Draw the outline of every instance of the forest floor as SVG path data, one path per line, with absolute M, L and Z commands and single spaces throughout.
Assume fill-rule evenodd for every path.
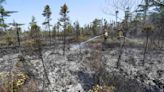
M 21 72 L 26 73 L 28 77 L 26 82 L 20 88 L 24 89 L 31 86 L 30 82 L 33 81 L 32 84 L 36 86 L 32 89 L 29 90 L 41 91 L 46 92 L 88 92 L 93 86 L 98 85 L 104 85 L 111 86 L 115 87 L 116 92 L 163 92 L 164 90 L 164 51 L 163 49 L 159 50 L 149 50 L 146 56 L 145 63 L 143 66 L 143 48 L 135 47 L 131 47 L 133 48 L 127 47 L 123 48 L 123 53 L 121 57 L 120 63 L 120 67 L 116 69 L 116 65 L 119 55 L 120 48 L 118 47 L 104 46 L 100 43 L 96 45 L 93 44 L 81 47 L 83 48 L 73 49 L 71 48 L 67 49 L 65 57 L 63 56 L 62 47 L 57 47 L 46 50 L 43 51 L 43 59 L 46 69 L 48 77 L 50 84 L 44 85 L 48 80 L 46 80 L 45 73 L 41 59 L 36 58 L 28 55 L 24 56 L 24 61 L 20 63 L 20 58 L 18 53 L 14 54 L 9 54 L 1 56 L 0 61 L 0 92 L 4 92 L 2 90 L 2 85 L 12 77 L 6 77 L 11 71 L 15 73 Z M 103 47 L 106 50 L 102 50 Z M 43 90 L 43 85 L 45 87 Z

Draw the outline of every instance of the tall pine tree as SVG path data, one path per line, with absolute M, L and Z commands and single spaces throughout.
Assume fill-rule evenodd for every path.
M 63 31 L 64 29 L 63 34 L 64 32 L 63 37 L 63 46 L 64 44 L 63 49 L 63 55 L 65 55 L 65 51 L 66 45 L 65 47 L 66 43 L 66 28 L 69 20 L 68 16 L 69 10 L 68 12 L 68 8 L 66 4 L 65 4 L 61 7 L 60 12 L 61 18 L 60 19 L 60 23 L 63 27 Z
M 51 18 L 50 18 L 52 13 L 49 5 L 46 5 L 42 14 L 45 18 L 45 22 L 44 20 L 43 25 L 47 25 L 45 26 L 47 27 L 49 32 L 50 46 L 51 46 L 51 36 L 50 23 Z

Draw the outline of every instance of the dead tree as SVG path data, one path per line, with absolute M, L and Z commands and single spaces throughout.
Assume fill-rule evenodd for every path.
M 13 23 L 8 23 L 11 25 L 15 27 L 16 31 L 17 39 L 19 51 L 19 54 L 21 52 L 20 48 L 21 46 L 20 41 L 21 43 L 20 38 L 20 34 L 21 28 L 18 26 L 21 26 L 25 24 L 16 23 L 14 20 Z
M 146 34 L 146 41 L 143 54 L 143 64 L 144 66 L 146 55 L 146 54 L 148 46 L 149 34 L 149 30 L 151 30 L 151 27 L 145 23 L 147 23 L 147 16 L 148 10 L 150 6 L 150 1 L 148 0 L 144 0 L 144 4 L 140 4 L 139 7 L 142 9 L 138 11 L 143 12 L 143 16 L 144 14 L 143 19 L 143 23 L 144 27 L 143 25 L 143 30 Z
M 144 49 L 143 58 L 143 66 L 145 64 L 145 60 L 148 47 L 149 38 L 150 34 L 153 30 L 153 26 L 151 25 L 145 25 L 144 27 L 144 31 L 146 35 L 146 41 Z
M 127 8 L 127 10 L 125 12 L 125 19 L 122 24 L 122 29 L 120 30 L 122 33 L 123 34 L 119 35 L 120 40 L 119 38 L 120 41 L 122 37 L 123 38 L 123 42 L 121 42 L 121 44 L 119 52 L 119 56 L 117 61 L 116 66 L 118 69 L 120 66 L 120 61 L 123 53 L 123 49 L 125 45 L 126 40 L 125 37 L 126 39 L 126 34 L 128 30 L 128 26 L 129 12 L 129 8 Z
M 116 68 L 120 68 L 120 61 L 123 53 L 123 49 L 125 45 L 126 40 L 125 42 L 125 35 L 124 37 L 122 33 L 122 36 L 119 37 L 119 39 L 121 42 L 120 43 L 120 47 L 118 55 L 119 55 L 117 60 L 116 67 Z M 123 37 L 123 43 L 121 40 Z
M 43 70 L 44 70 L 44 76 L 46 78 L 46 81 L 47 82 L 46 85 L 45 84 L 43 84 L 43 87 L 50 85 L 51 84 L 49 78 L 48 78 L 48 72 L 47 73 L 46 67 L 44 62 L 43 55 L 42 55 L 42 48 L 40 43 L 41 43 L 39 39 L 36 39 L 36 43 L 38 43 L 38 53 L 39 53 L 39 57 L 41 60 L 42 61 Z M 44 81 L 44 80 L 43 81 Z M 45 83 L 45 82 L 44 83 Z
M 40 33 L 40 28 L 34 20 L 33 20 L 31 24 L 31 31 L 36 34 L 33 34 L 33 38 L 35 43 L 34 47 L 36 48 L 36 51 L 39 57 L 40 60 L 41 58 L 41 61 L 43 68 L 44 75 L 43 76 L 45 77 L 45 81 L 43 78 L 43 90 L 46 86 L 50 85 L 50 81 L 48 77 L 48 72 L 47 72 L 45 64 L 42 53 L 42 43 Z M 45 82 L 46 80 L 46 84 Z

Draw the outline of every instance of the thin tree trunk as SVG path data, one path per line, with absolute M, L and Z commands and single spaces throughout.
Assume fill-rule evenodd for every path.
M 158 44 L 159 48 L 163 48 L 162 47 L 160 44 L 160 40 L 162 32 L 162 28 L 160 26 L 160 31 L 158 37 Z
M 49 42 L 50 47 L 52 43 L 51 39 L 52 41 L 51 36 L 50 25 L 48 21 L 48 26 L 49 36 L 50 44 Z
M 65 49 L 66 45 L 65 47 L 66 42 L 66 38 L 65 35 L 66 37 L 65 33 L 66 29 L 65 31 L 65 24 L 64 26 L 64 34 L 63 41 L 64 39 L 63 43 L 64 47 L 63 48 L 63 55 L 65 55 Z
M 64 37 L 63 46 L 64 44 L 63 51 L 63 55 L 65 55 L 65 51 L 66 45 L 65 47 L 66 43 L 66 14 L 64 14 L 64 18 L 65 16 L 64 21 Z
M 125 38 L 124 36 L 123 43 L 121 45 L 119 53 L 119 56 L 116 64 L 116 68 L 119 68 L 120 66 L 120 61 L 122 56 L 123 50 L 125 43 Z
M 19 34 L 19 30 L 16 26 L 17 34 L 17 38 L 18 44 L 19 54 L 21 52 L 20 47 L 20 38 Z
M 51 84 L 49 78 L 48 77 L 48 73 L 45 66 L 42 54 L 41 50 L 40 49 L 42 48 L 39 48 L 39 55 L 41 56 L 39 56 L 41 60 L 43 68 L 44 73 L 43 78 L 44 78 L 45 76 L 46 80 L 46 84 L 45 85 L 45 80 L 43 79 L 43 89 L 47 86 Z
M 145 63 L 145 61 L 147 48 L 148 44 L 147 46 L 148 42 L 148 32 L 146 30 L 146 45 L 144 49 L 143 58 L 143 66 Z M 147 14 L 148 8 L 148 0 L 145 0 L 145 4 L 144 15 L 144 19 L 143 19 L 144 21 L 143 25 L 147 24 L 146 23 Z
M 143 62 L 143 66 L 145 64 L 145 60 L 147 51 L 148 46 L 149 36 L 148 32 L 146 32 L 146 42 L 144 50 Z
M 42 49 L 41 44 L 39 41 L 41 41 L 39 35 L 38 35 L 36 40 L 36 44 L 38 40 L 38 51 L 39 57 L 41 60 L 43 68 L 44 73 L 43 77 L 43 79 L 45 75 L 46 81 L 46 85 L 44 84 L 45 82 L 44 78 L 43 81 L 44 82 L 43 85 L 43 90 L 44 88 L 45 87 L 51 84 L 50 81 L 48 77 L 48 73 L 46 69 L 46 68 L 43 57 L 42 53 Z
M 7 30 L 5 24 L 4 18 L 2 14 L 2 18 L 1 16 L 2 20 L 2 22 L 4 27 L 3 27 L 6 32 Z

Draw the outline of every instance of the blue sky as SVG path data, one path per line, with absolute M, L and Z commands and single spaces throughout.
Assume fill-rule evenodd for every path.
M 107 19 L 108 21 L 113 20 L 115 20 L 115 17 L 107 14 L 103 12 L 105 8 L 106 9 L 110 11 L 108 12 L 114 12 L 106 8 L 107 4 L 106 0 L 6 0 L 6 3 L 3 4 L 6 9 L 7 10 L 11 10 L 18 11 L 18 13 L 12 14 L 12 16 L 8 18 L 7 18 L 6 22 L 9 23 L 15 20 L 16 22 L 23 23 L 26 25 L 22 27 L 24 28 L 22 29 L 27 29 L 28 25 L 29 27 L 29 22 L 31 21 L 31 17 L 34 16 L 36 17 L 36 20 L 40 26 L 44 20 L 44 17 L 41 15 L 43 11 L 44 7 L 46 4 L 50 5 L 52 13 L 52 19 L 51 24 L 54 25 L 60 17 L 59 15 L 60 7 L 65 3 L 68 5 L 70 13 L 69 12 L 70 21 L 73 22 L 77 20 L 79 21 L 79 22 L 82 26 L 85 24 L 89 23 L 95 19 L 96 18 L 102 19 L 103 18 Z M 120 16 L 121 17 L 124 15 L 120 13 L 119 17 Z

